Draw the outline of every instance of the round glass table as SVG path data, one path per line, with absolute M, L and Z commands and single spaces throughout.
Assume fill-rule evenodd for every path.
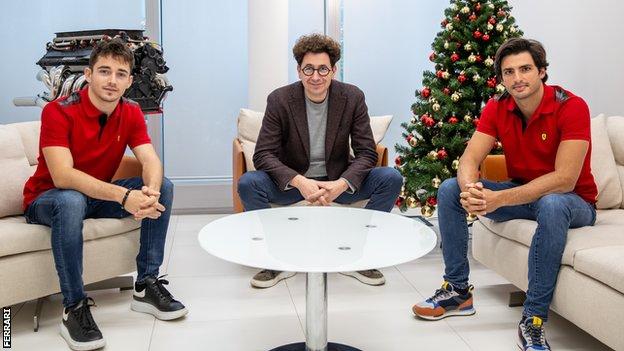
M 235 263 L 256 268 L 306 273 L 306 341 L 277 347 L 271 351 L 358 351 L 353 347 L 327 341 L 327 273 L 367 270 L 401 264 L 423 256 L 436 246 L 436 234 L 420 221 L 394 214 L 357 208 L 339 207 L 293 206 L 245 212 L 232 215 L 215 220 L 202 228 L 198 236 L 201 247 L 214 256 Z

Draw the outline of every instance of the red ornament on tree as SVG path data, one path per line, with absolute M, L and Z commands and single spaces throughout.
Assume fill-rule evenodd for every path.
M 483 6 L 479 3 L 478 2 L 475 6 L 475 10 L 478 11 L 480 11 L 482 7 Z
M 432 52 L 429 57 L 429 60 L 433 62 L 436 58 L 437 57 L 435 53 L 436 52 Z
M 501 10 L 498 11 L 497 14 L 498 17 L 502 17 L 501 18 L 506 16 L 506 12 L 505 11 L 501 9 Z
M 408 134 L 406 138 L 406 142 L 407 140 L 408 144 L 413 137 L 411 134 Z
M 473 32 L 473 37 L 477 39 L 481 38 L 482 34 L 479 30 L 477 30 Z
M 444 71 L 440 70 L 439 70 L 437 71 L 436 72 L 436 77 L 440 79 L 443 79 Z
M 427 127 L 431 127 L 435 124 L 435 120 L 432 118 L 427 116 L 423 122 L 423 124 L 427 126 Z
M 482 55 L 476 55 L 475 60 L 477 62 L 481 62 L 483 60 L 481 56 Z
M 448 153 L 443 149 L 439 150 L 438 150 L 437 154 L 437 158 L 441 160 L 442 160 L 448 157 Z
M 395 203 L 397 207 L 400 207 L 402 205 L 403 201 L 404 200 L 400 197 L 398 197 Z
M 496 20 L 494 16 L 493 16 L 489 18 L 488 22 L 489 24 L 494 25 L 496 24 Z
M 458 79 L 458 80 L 460 84 L 465 82 L 467 79 L 465 75 L 464 74 L 460 74 L 457 79 Z
M 444 19 L 441 23 L 441 27 L 444 28 L 445 28 L 448 23 L 449 23 L 447 19 Z
M 454 117 L 456 116 L 452 116 L 449 118 L 449 122 L 450 124 L 454 124 L 458 123 L 458 118 Z
M 452 19 L 456 22 L 459 22 L 460 20 L 460 19 L 459 15 L 457 15 Z
M 472 13 L 469 17 L 469 19 L 468 17 L 469 21 L 473 22 L 476 21 L 477 17 L 475 14 L 476 13 Z
M 436 197 L 435 197 L 432 196 L 427 199 L 427 204 L 431 205 L 429 206 L 433 206 L 437 205 L 437 201 Z
M 428 98 L 430 96 L 431 92 L 429 88 L 427 87 L 425 87 L 421 92 L 421 96 L 424 98 Z
M 487 86 L 491 88 L 495 88 L 497 84 L 497 81 L 495 77 L 493 77 L 487 80 Z
M 458 61 L 460 58 L 458 54 L 454 53 L 450 56 L 451 61 L 454 62 Z
M 443 88 L 443 92 L 445 95 L 449 95 L 451 91 L 448 87 L 444 87 L 446 88 Z
M 485 34 L 482 36 L 482 40 L 484 41 L 488 41 L 490 38 L 491 37 L 487 34 Z
M 395 162 L 396 166 L 401 166 L 402 162 L 402 158 L 399 156 L 398 155 L 395 159 Z

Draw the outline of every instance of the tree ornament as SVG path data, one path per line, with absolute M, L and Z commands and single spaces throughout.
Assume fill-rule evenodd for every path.
M 395 165 L 397 166 L 401 166 L 402 162 L 402 158 L 399 156 L 398 155 L 395 159 Z
M 436 177 L 432 179 L 432 186 L 437 189 L 437 187 L 438 189 L 441 183 L 441 180 L 436 176 Z
M 437 158 L 437 152 L 432 150 L 432 151 L 429 152 L 427 156 L 430 160 L 436 160 Z
M 452 23 L 448 23 L 445 28 L 447 29 L 445 30 L 451 31 L 453 29 L 453 25 Z
M 453 53 L 450 58 L 452 62 L 456 62 L 457 61 L 460 59 L 459 55 L 457 53 Z
M 494 26 L 493 25 L 488 23 L 486 27 L 488 31 L 492 31 L 494 28 Z
M 468 58 L 468 60 L 471 64 L 472 63 L 476 62 L 476 55 L 472 54 L 470 54 Z
M 461 10 L 461 13 L 466 14 L 470 12 L 470 8 L 468 6 L 464 6 Z
M 444 122 L 440 121 L 435 125 L 439 128 L 442 128 L 443 124 L 443 123 Z
M 488 57 L 484 62 L 484 63 L 487 67 L 491 67 L 494 63 L 494 60 L 490 57 Z
M 487 80 L 487 86 L 491 88 L 495 88 L 497 84 L 496 78 L 494 77 L 493 77 Z
M 465 75 L 464 74 L 460 74 L 457 79 L 458 79 L 458 80 L 460 84 L 465 82 L 467 79 Z
M 403 198 L 402 197 L 398 197 L 395 202 L 395 204 L 397 207 L 401 207 L 403 202 Z
M 494 16 L 492 16 L 488 19 L 488 23 L 492 25 L 495 25 L 497 22 Z
M 427 205 L 426 205 L 421 208 L 421 212 L 422 216 L 427 217 L 427 218 L 432 216 L 433 214 L 433 209 L 431 206 Z
M 452 11 L 456 11 L 458 10 L 458 6 L 456 4 L 452 4 L 451 3 L 450 8 Z
M 492 3 L 488 3 L 488 7 L 491 9 L 495 9 L 495 5 Z
M 475 73 L 475 74 L 472 78 L 474 82 L 478 82 L 479 81 L 481 77 L 480 78 L 479 74 Z
M 476 40 L 477 39 L 481 38 L 483 34 L 478 30 L 476 30 L 473 32 L 473 36 Z
M 453 93 L 451 96 L 451 100 L 455 102 L 456 102 L 460 99 L 460 95 L 457 93 Z
M 482 60 L 482 59 L 481 55 L 477 54 L 475 58 L 476 63 L 477 62 L 481 62 Z
M 438 77 L 440 79 L 444 78 L 443 77 L 443 75 L 444 71 L 440 70 L 436 71 L 436 77 Z
M 443 88 L 443 92 L 445 95 L 449 95 L 451 92 L 451 91 L 448 87 L 444 87 L 446 88 Z
M 445 28 L 448 23 L 448 21 L 449 20 L 445 19 L 441 21 L 441 27 L 444 28 Z
M 432 106 L 432 109 L 437 112 L 439 111 L 441 107 L 440 104 L 436 103 L 435 102 Z
M 424 98 L 426 98 L 430 96 L 431 92 L 429 88 L 427 87 L 425 87 L 421 92 L 421 96 Z
M 484 34 L 482 37 L 482 40 L 487 42 L 488 40 L 489 42 L 490 36 L 488 34 Z
M 437 57 L 435 53 L 436 52 L 432 52 L 429 57 L 429 60 L 433 62 L 436 58 Z
M 445 41 L 444 46 L 443 44 L 444 49 L 448 49 L 449 47 L 449 42 L 447 41 Z
M 505 87 L 501 84 L 498 84 L 496 87 L 496 91 L 499 93 L 503 93 L 505 91 Z
M 480 12 L 482 7 L 481 3 L 477 3 L 475 6 L 475 10 L 478 12 Z
M 413 208 L 417 207 L 418 202 L 417 202 L 415 198 L 411 197 L 408 197 L 406 200 L 406 204 L 409 208 Z
M 442 74 L 442 78 L 445 79 L 449 79 L 450 77 L 450 73 L 448 71 L 444 71 Z
M 408 141 L 410 145 L 410 146 L 415 147 L 418 145 L 418 139 L 415 137 L 412 138 Z
M 464 116 L 464 121 L 469 122 L 473 121 L 472 120 L 472 117 L 468 114 Z
M 417 121 L 416 117 L 412 117 L 410 121 L 411 124 L 413 124 L 417 123 Z
M 441 160 L 442 160 L 448 157 L 448 154 L 446 150 L 442 149 L 439 149 L 437 153 L 437 158 Z
M 427 204 L 431 206 L 435 206 L 437 205 L 437 201 L 436 197 L 432 196 L 430 196 L 427 200 Z
M 509 29 L 510 33 L 515 34 L 517 32 L 517 28 L 514 26 L 513 26 Z
M 459 166 L 459 159 L 458 161 L 457 159 L 452 162 L 451 166 L 453 170 L 458 170 Z
M 453 117 L 452 115 L 449 119 L 449 123 L 451 124 L 455 124 L 459 122 L 458 118 L 457 117 L 453 115 Z
M 420 189 L 416 191 L 416 196 L 420 199 L 424 197 L 427 193 L 428 192 L 424 189 Z
M 468 17 L 469 21 L 473 22 L 476 21 L 477 17 L 475 14 L 476 13 L 473 13 Z
M 496 30 L 499 32 L 502 32 L 504 28 L 505 27 L 501 24 L 497 24 L 496 26 Z
M 498 11 L 497 14 L 498 17 L 502 18 L 506 16 L 506 12 L 505 11 L 501 9 L 501 10 Z
M 464 45 L 464 50 L 467 51 L 471 51 L 472 49 L 472 45 L 469 43 L 468 43 Z

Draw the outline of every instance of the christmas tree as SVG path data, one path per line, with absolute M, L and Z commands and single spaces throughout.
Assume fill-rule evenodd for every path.
M 409 123 L 402 123 L 406 145 L 396 144 L 398 155 L 395 161 L 396 167 L 405 178 L 405 184 L 397 203 L 401 210 L 421 206 L 421 213 L 427 217 L 431 216 L 437 203 L 437 189 L 443 180 L 456 176 L 460 158 L 479 121 L 480 112 L 485 103 L 496 94 L 504 92 L 504 87 L 498 83 L 494 68 L 494 56 L 499 46 L 509 38 L 522 35 L 510 13 L 511 8 L 506 0 L 492 0 L 480 2 L 476 0 L 451 0 L 450 5 L 445 11 L 445 17 L 441 23 L 442 31 L 438 32 L 432 44 L 433 53 L 428 57 L 435 65 L 435 72 L 425 71 L 423 75 L 422 88 L 416 91 L 417 102 L 411 106 L 413 117 Z M 492 150 L 501 150 L 499 142 Z

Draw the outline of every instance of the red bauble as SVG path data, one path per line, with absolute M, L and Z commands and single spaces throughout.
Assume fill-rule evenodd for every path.
M 444 28 L 445 28 L 448 23 L 449 23 L 447 19 L 444 19 L 441 23 L 441 27 Z
M 395 203 L 397 207 L 400 207 L 402 205 L 403 201 L 404 200 L 400 197 L 398 197 Z
M 496 24 L 496 20 L 495 17 L 494 18 L 493 16 L 489 18 L 488 23 L 492 24 L 490 25 L 494 25 Z
M 438 150 L 437 154 L 437 158 L 441 160 L 442 160 L 448 157 L 448 153 L 443 149 L 439 150 Z
M 399 156 L 398 155 L 395 159 L 395 162 L 396 166 L 400 166 L 402 163 L 402 158 Z
M 427 87 L 425 87 L 421 92 L 421 96 L 424 98 L 428 98 L 430 96 L 431 92 L 429 88 Z
M 451 92 L 451 91 L 448 87 L 444 87 L 446 88 L 443 88 L 443 92 L 445 95 L 449 95 Z
M 408 134 L 406 138 L 406 142 L 407 140 L 408 144 L 413 137 L 411 134 Z
M 476 13 L 473 13 L 468 17 L 469 21 L 473 22 L 476 21 L 477 17 L 475 14 Z
M 454 53 L 450 56 L 451 61 L 454 62 L 458 61 L 460 58 L 458 54 Z
M 456 22 L 459 22 L 460 20 L 460 19 L 459 15 L 457 15 L 452 19 Z
M 487 34 L 485 34 L 482 36 L 482 40 L 484 41 L 488 41 L 490 38 L 491 37 Z
M 436 58 L 437 57 L 435 53 L 436 52 L 432 52 L 429 57 L 429 60 L 433 62 Z
M 457 80 L 461 83 L 464 83 L 467 79 L 465 75 L 464 74 L 460 74 L 457 79 L 459 79 Z
M 475 60 L 477 62 L 481 62 L 483 60 L 481 56 L 482 55 L 476 55 Z
M 479 123 L 479 118 L 475 118 L 474 120 L 473 118 L 473 125 L 476 127 L 478 127 Z
M 445 73 L 441 70 L 437 70 L 439 71 L 436 71 L 436 77 L 440 79 L 443 79 L 443 74 Z
M 479 39 L 482 35 L 482 33 L 478 30 L 477 30 L 473 32 L 473 37 L 477 39 Z
M 502 17 L 501 18 L 506 16 L 506 12 L 505 11 L 501 9 L 501 10 L 498 11 L 497 14 L 498 17 Z
M 435 197 L 432 196 L 427 199 L 427 204 L 431 206 L 433 206 L 437 205 L 437 201 L 436 197 Z
M 449 123 L 452 124 L 454 124 L 458 123 L 459 119 L 454 116 L 451 116 L 449 119 Z
M 431 126 L 435 125 L 435 120 L 433 118 L 429 117 L 427 117 L 423 123 L 428 127 L 433 127 Z
M 483 6 L 479 3 L 478 2 L 475 6 L 475 10 L 478 11 L 480 11 L 482 7 Z
M 497 84 L 497 81 L 495 77 L 493 77 L 487 80 L 487 86 L 491 88 L 495 88 Z

